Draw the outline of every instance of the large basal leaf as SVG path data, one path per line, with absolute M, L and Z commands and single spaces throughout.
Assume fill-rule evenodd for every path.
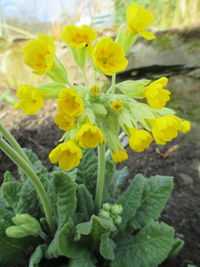
M 80 164 L 78 168 L 77 176 L 77 180 L 76 180 L 78 184 L 84 184 L 93 196 L 95 193 L 96 184 L 97 174 L 98 165 L 97 158 L 94 152 L 94 149 L 88 149 L 84 151 L 83 159 L 82 157 Z
M 12 266 L 14 260 L 15 265 L 16 264 L 20 264 L 23 266 L 27 260 L 26 255 L 26 250 L 29 245 L 31 245 L 30 241 L 26 238 L 22 239 L 9 238 L 5 233 L 5 231 L 8 227 L 12 225 L 11 219 L 14 215 L 14 213 L 9 210 L 7 210 L 2 200 L 0 200 L 0 266 L 4 267 L 8 266 Z
M 142 196 L 142 194 L 144 186 L 145 178 L 140 174 L 139 174 L 135 176 L 135 177 L 131 182 L 131 183 L 128 188 L 119 198 L 117 202 L 117 204 L 121 204 L 123 208 L 122 215 L 122 221 L 120 225 L 119 224 L 119 229 L 121 230 L 125 229 L 126 226 L 131 217 L 132 217 L 135 215 L 136 211 L 140 204 Z
M 68 220 L 74 213 L 76 208 L 77 200 L 76 196 L 77 184 L 70 178 L 66 172 L 62 171 L 58 172 L 55 172 L 52 181 L 53 186 L 55 190 L 55 195 L 54 197 L 55 199 L 58 219 L 58 223 L 59 227 L 60 227 L 65 224 Z
M 54 237 L 47 250 L 45 255 L 47 259 L 55 258 L 59 256 L 65 256 L 72 259 L 77 259 L 81 257 L 86 251 L 85 249 L 81 247 L 80 243 L 74 241 L 74 228 L 73 223 L 71 219 L 70 219 L 65 223 L 62 228 L 58 229 Z
M 29 267 L 38 267 L 40 262 L 42 259 L 44 255 L 47 248 L 47 245 L 44 244 L 42 245 L 37 246 L 35 250 L 32 254 L 29 261 Z
M 116 244 L 114 242 L 110 237 L 109 239 L 109 235 L 106 233 L 101 236 L 100 251 L 101 255 L 106 259 L 110 260 L 114 260 L 115 257 L 114 250 L 116 248 Z
M 38 176 L 45 187 L 45 190 L 48 186 L 48 184 L 50 179 L 50 175 L 46 168 L 39 159 L 35 153 L 31 150 L 25 148 L 23 149 L 30 161 L 34 170 Z M 27 180 L 28 177 L 27 176 L 21 168 L 18 168 L 18 172 L 22 181 L 23 181 Z
M 36 191 L 32 184 L 29 180 L 26 180 L 23 184 L 21 189 L 18 195 L 19 195 L 19 198 L 17 203 L 16 212 L 17 213 L 21 214 L 22 213 L 27 213 L 36 218 L 40 218 L 41 217 L 43 213 L 41 209 L 40 202 Z
M 20 183 L 16 181 L 11 181 L 9 182 L 4 182 L 2 186 L 1 185 L 2 194 L 3 198 L 8 206 L 12 208 L 15 213 L 17 210 L 17 205 L 19 198 L 20 192 L 22 187 L 22 183 Z
M 91 193 L 89 192 L 84 184 L 80 184 L 79 186 L 78 184 L 77 197 L 77 212 L 79 212 L 83 214 L 84 216 L 84 220 L 86 221 L 90 220 L 90 218 L 94 212 L 94 204 Z
M 140 230 L 138 234 L 134 236 L 121 236 L 117 242 L 117 247 L 115 251 L 115 259 L 111 265 L 113 267 L 154 267 L 156 266 L 166 259 L 172 247 L 174 238 L 174 229 L 163 222 L 160 223 L 152 221 L 150 223 Z
M 141 202 L 140 206 L 137 210 L 136 214 L 135 215 L 130 221 L 130 226 L 134 228 L 134 229 L 138 229 L 143 226 L 147 224 L 151 219 L 157 219 L 160 215 L 161 212 L 165 206 L 166 202 L 168 199 L 173 188 L 173 179 L 172 177 L 162 176 L 156 175 L 158 176 L 155 176 L 145 180 L 145 183 Z

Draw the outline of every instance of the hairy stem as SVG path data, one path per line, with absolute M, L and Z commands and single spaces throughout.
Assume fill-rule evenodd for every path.
M 11 133 L 0 123 L 0 131 L 4 137 L 12 146 L 25 161 L 30 165 L 31 165 L 31 164 L 26 154 L 22 148 Z

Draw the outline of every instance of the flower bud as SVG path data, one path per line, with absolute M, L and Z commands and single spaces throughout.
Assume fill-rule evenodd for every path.
M 110 217 L 110 212 L 109 211 L 101 210 L 100 211 L 99 216 L 104 218 L 109 219 Z
M 108 203 L 104 203 L 103 206 L 103 210 L 108 211 L 112 210 L 111 209 L 111 205 Z
M 111 209 L 111 213 L 114 214 L 118 215 L 122 213 L 123 208 L 121 204 L 116 204 L 114 205 L 113 205 Z
M 18 238 L 22 238 L 30 235 L 33 236 L 39 236 L 42 231 L 41 227 L 39 223 L 35 218 L 28 214 L 17 214 L 16 216 L 12 218 L 13 223 L 17 226 L 11 226 L 6 229 L 6 233 L 9 237 Z

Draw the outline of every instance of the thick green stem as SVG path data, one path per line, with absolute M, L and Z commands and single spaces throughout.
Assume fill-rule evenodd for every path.
M 54 233 L 55 229 L 55 226 L 53 217 L 52 212 L 50 206 L 49 200 L 46 193 L 44 188 L 39 178 L 22 156 L 17 153 L 8 143 L 1 138 L 0 139 L 0 147 L 8 156 L 15 163 L 23 170 L 30 179 L 32 182 L 37 192 L 42 204 L 46 218 L 47 222 L 52 233 Z
M 14 137 L 0 122 L 0 131 L 4 137 L 12 146 L 22 157 L 27 163 L 31 165 L 31 164 L 27 156 L 24 151 Z
M 95 202 L 96 212 L 98 213 L 100 209 L 102 204 L 103 192 L 104 186 L 105 168 L 105 145 L 103 144 L 98 147 L 98 175 L 97 179 L 96 194 Z

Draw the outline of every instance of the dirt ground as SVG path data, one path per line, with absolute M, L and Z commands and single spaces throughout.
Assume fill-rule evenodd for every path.
M 176 229 L 176 235 L 185 240 L 185 246 L 179 255 L 174 259 L 168 260 L 160 266 L 165 267 L 184 267 L 188 264 L 193 264 L 200 266 L 200 175 L 200 144 L 197 140 L 192 140 L 192 132 L 187 136 L 182 136 L 174 140 L 166 146 L 158 146 L 154 144 L 147 150 L 141 153 L 137 153 L 128 149 L 129 155 L 129 160 L 125 163 L 128 167 L 130 172 L 129 180 L 137 173 L 141 173 L 148 177 L 156 174 L 174 176 L 174 189 L 166 208 L 162 215 L 161 219 Z M 22 146 L 27 148 L 31 148 L 48 168 L 52 167 L 47 156 L 50 150 L 57 144 L 57 140 L 62 136 L 62 132 L 53 123 L 52 118 L 55 111 L 55 105 L 50 101 L 42 110 L 38 116 L 26 116 L 15 110 L 10 106 L 1 103 L 1 120 L 5 126 L 9 128 Z M 3 176 L 3 174 L 6 170 L 10 170 L 15 173 L 16 168 L 12 162 L 0 151 L 0 180 Z

